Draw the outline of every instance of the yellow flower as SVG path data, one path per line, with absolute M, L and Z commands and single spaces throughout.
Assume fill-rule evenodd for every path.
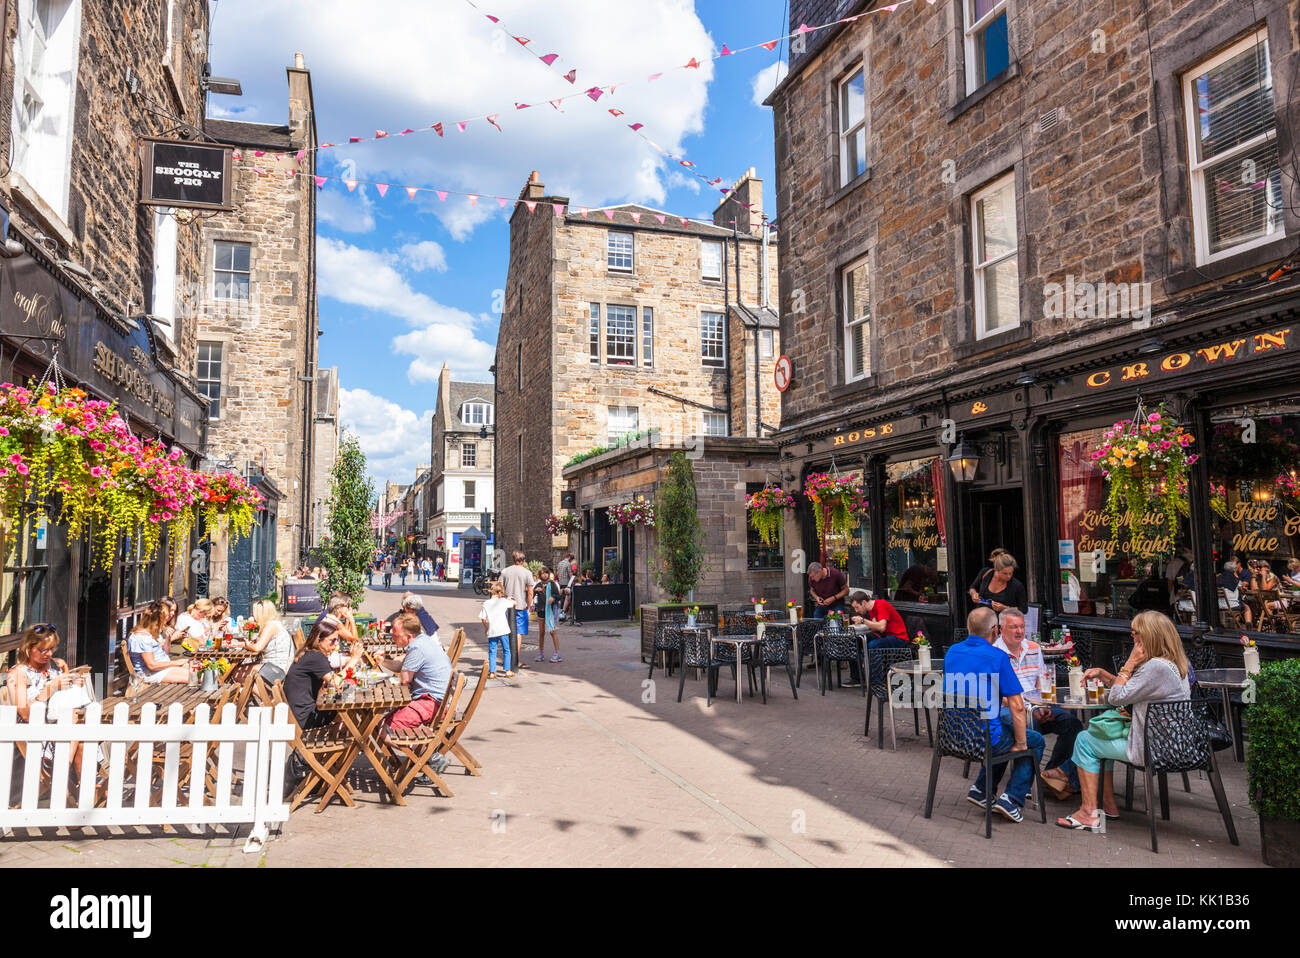
M 1143 440 L 1139 440 L 1137 444 L 1138 450 L 1144 452 L 1148 449 L 1148 445 L 1147 441 Z
M 1135 459 L 1130 458 L 1126 458 L 1123 463 L 1123 465 L 1130 468 L 1136 465 Z

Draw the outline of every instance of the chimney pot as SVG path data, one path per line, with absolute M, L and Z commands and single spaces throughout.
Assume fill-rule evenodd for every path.
M 296 69 L 305 69 L 305 61 L 303 53 L 297 52 L 294 56 L 294 64 Z

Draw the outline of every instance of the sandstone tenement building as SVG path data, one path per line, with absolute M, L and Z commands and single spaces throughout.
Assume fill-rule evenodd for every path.
M 438 377 L 438 396 L 431 427 L 431 467 L 426 510 L 427 520 L 424 547 L 429 554 L 442 553 L 446 563 L 447 579 L 460 578 L 462 568 L 460 535 L 472 527 L 481 527 L 483 512 L 494 514 L 495 408 L 493 382 L 454 381 L 445 363 Z M 491 529 L 479 529 L 486 535 L 491 535 Z

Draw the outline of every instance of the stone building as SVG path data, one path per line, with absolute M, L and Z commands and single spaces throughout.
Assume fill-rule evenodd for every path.
M 317 370 L 313 447 L 312 498 L 310 529 L 310 547 L 319 546 L 327 533 L 325 524 L 330 493 L 330 476 L 337 458 L 340 436 L 338 366 Z
M 781 423 L 771 372 L 780 350 L 775 307 L 776 244 L 764 238 L 761 183 L 750 169 L 716 213 L 713 223 L 700 223 L 634 204 L 591 210 L 567 206 L 568 198 L 549 195 L 534 171 L 512 216 L 510 263 L 495 362 L 497 434 L 503 443 L 496 456 L 497 533 L 501 549 L 521 548 L 532 557 L 550 561 L 566 548 L 545 533 L 544 521 L 549 514 L 580 507 L 565 492 L 567 468 L 579 458 L 653 430 L 660 445 L 694 447 L 698 436 L 760 437 L 770 435 Z M 607 501 L 592 505 L 602 522 Z M 603 552 L 583 555 L 600 566 Z
M 180 0 L 105 4 L 78 0 L 8 0 L 0 5 L 0 346 L 0 381 L 22 384 L 45 376 L 56 353 L 62 379 L 101 399 L 118 401 L 134 432 L 180 446 L 192 466 L 198 466 L 203 449 L 202 400 L 187 379 L 195 354 L 194 294 L 202 269 L 194 212 L 142 206 L 140 145 L 145 137 L 201 140 L 206 98 L 207 4 Z M 170 563 L 165 544 L 151 562 L 125 548 L 108 571 L 91 565 L 87 539 L 71 539 L 47 502 L 3 519 L 18 535 L 0 581 L 0 636 L 42 621 L 54 624 L 63 642 L 57 654 L 102 674 L 115 647 L 148 601 L 165 594 L 194 595 L 200 574 L 190 562 Z
M 1041 629 L 1066 624 L 1089 645 L 1125 641 L 1140 579 L 1160 582 L 1186 636 L 1209 632 L 1234 646 L 1242 621 L 1217 601 L 1214 574 L 1229 554 L 1268 561 L 1280 576 L 1300 550 L 1288 477 L 1300 452 L 1295 254 L 1300 225 L 1300 170 L 1296 165 L 1297 1 L 1082 5 L 1064 1 L 913 4 L 885 13 L 870 3 L 791 0 L 790 30 L 872 11 L 872 15 L 796 38 L 789 73 L 774 92 L 782 341 L 794 367 L 782 410 L 782 469 L 800 476 L 829 471 L 861 480 L 872 505 L 855 529 L 819 540 L 806 498 L 786 525 L 786 544 L 845 566 L 851 584 L 886 594 L 942 638 L 964 623 L 968 591 L 993 546 L 1011 550 Z M 1184 486 L 1148 484 L 1153 508 L 1141 515 L 1107 505 L 1107 481 L 1092 463 L 1107 427 L 1161 405 L 1193 434 L 1198 452 Z M 1254 611 L 1270 648 L 1297 647 L 1277 619 Z M 790 570 L 787 591 L 806 595 L 803 577 Z
M 403 500 L 410 486 L 386 480 L 378 505 L 378 510 L 381 526 L 376 535 L 377 547 L 387 551 L 396 547 L 400 537 L 405 536 L 405 527 L 402 523 L 404 509 Z
M 491 536 L 491 530 L 482 528 L 482 513 L 494 514 L 495 408 L 493 382 L 453 382 L 449 368 L 445 362 L 439 375 L 437 399 L 431 429 L 431 470 L 425 550 L 431 555 L 441 555 L 445 562 L 446 578 L 459 580 L 461 574 L 463 551 L 478 552 L 469 556 L 470 565 L 481 565 L 488 556 L 482 555 L 483 544 L 462 546 L 461 534 L 472 528 Z
M 196 376 L 198 388 L 209 400 L 208 455 L 247 474 L 268 498 L 256 534 L 235 544 L 212 543 L 211 594 L 228 594 L 234 610 L 243 615 L 252 599 L 273 590 L 276 562 L 286 571 L 303 560 L 312 538 L 312 506 L 315 496 L 314 441 L 316 411 L 318 322 L 315 279 L 316 191 L 313 180 L 316 134 L 310 74 L 300 53 L 288 69 L 287 123 L 271 124 L 208 118 L 204 126 L 209 137 L 235 147 L 234 209 L 202 220 L 199 236 L 204 307 L 198 313 Z

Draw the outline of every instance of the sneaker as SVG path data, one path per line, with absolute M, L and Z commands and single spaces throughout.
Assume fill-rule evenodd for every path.
M 999 796 L 998 800 L 994 803 L 993 810 L 997 812 L 1010 821 L 1018 823 L 1023 821 L 1023 816 L 1020 807 L 1015 804 L 1005 792 Z
M 549 661 L 552 663 L 561 663 L 565 661 L 559 654 L 554 654 Z
M 969 790 L 966 798 L 968 802 L 982 809 L 986 806 L 986 796 L 978 787 L 973 785 Z

